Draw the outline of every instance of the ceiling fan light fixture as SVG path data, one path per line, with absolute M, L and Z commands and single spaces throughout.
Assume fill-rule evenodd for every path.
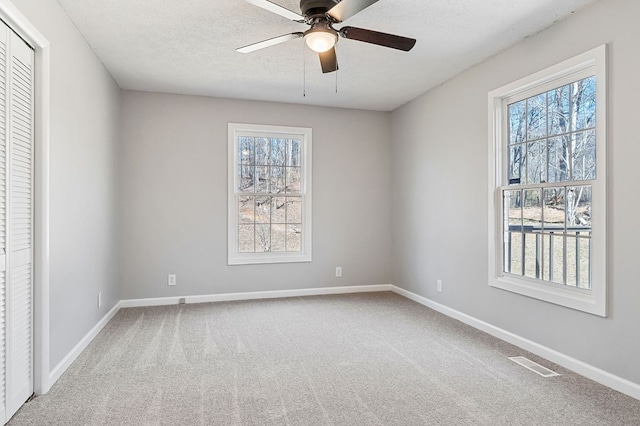
M 304 36 L 305 41 L 308 47 L 314 51 L 318 53 L 322 53 L 327 51 L 333 48 L 336 43 L 338 38 L 336 33 L 325 31 L 308 31 Z

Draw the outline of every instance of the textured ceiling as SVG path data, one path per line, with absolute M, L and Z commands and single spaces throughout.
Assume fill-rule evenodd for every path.
M 248 54 L 237 53 L 236 48 L 265 39 L 308 29 L 306 25 L 294 22 L 240 0 L 58 0 L 120 86 L 125 89 L 271 101 L 390 111 L 475 64 L 566 17 L 594 0 L 381 0 L 343 23 L 418 39 L 416 47 L 408 53 L 341 38 L 337 47 L 340 72 L 322 75 L 317 54 L 305 49 L 302 38 Z M 299 12 L 299 0 L 272 0 L 286 8 Z

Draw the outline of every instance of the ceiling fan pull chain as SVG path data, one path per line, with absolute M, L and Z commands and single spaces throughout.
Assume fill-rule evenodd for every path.
M 302 45 L 303 53 L 302 57 L 303 59 L 303 98 L 306 97 L 306 54 L 305 43 L 303 41 Z

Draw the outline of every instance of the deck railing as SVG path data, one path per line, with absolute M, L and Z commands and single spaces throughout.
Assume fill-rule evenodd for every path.
M 591 278 L 590 268 L 591 248 L 590 242 L 584 247 L 580 242 L 585 240 L 590 241 L 591 235 L 591 229 L 583 226 L 573 226 L 551 225 L 545 224 L 544 229 L 539 225 L 510 225 L 505 235 L 504 270 L 506 272 L 556 283 L 572 285 L 583 288 L 590 288 Z M 513 235 L 520 234 L 520 271 L 512 270 L 514 248 Z M 525 272 L 528 260 L 533 254 L 535 258 L 535 277 L 531 272 Z M 527 246 L 527 241 L 530 241 L 529 235 L 535 235 L 535 250 Z M 556 253 L 556 240 L 561 238 L 563 249 L 561 254 Z M 570 250 L 575 257 L 575 261 L 571 261 L 571 269 L 575 268 L 575 271 L 569 271 L 567 257 L 571 255 Z M 562 277 L 557 277 L 556 262 L 562 262 Z M 543 251 L 543 240 L 544 236 L 548 236 L 547 248 Z M 574 283 L 568 283 L 567 275 L 575 278 Z M 587 282 L 581 281 L 581 277 L 585 277 Z M 543 274 L 543 269 L 548 272 Z M 586 267 L 587 271 L 581 270 Z

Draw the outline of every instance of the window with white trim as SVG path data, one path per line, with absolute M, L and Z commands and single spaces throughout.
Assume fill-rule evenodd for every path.
M 312 135 L 311 129 L 305 128 L 229 123 L 228 128 L 228 261 L 229 265 L 269 263 L 311 262 L 311 157 Z
M 489 282 L 492 286 L 605 317 L 606 315 L 606 46 L 602 46 L 489 93 L 491 162 L 490 199 L 490 271 Z

